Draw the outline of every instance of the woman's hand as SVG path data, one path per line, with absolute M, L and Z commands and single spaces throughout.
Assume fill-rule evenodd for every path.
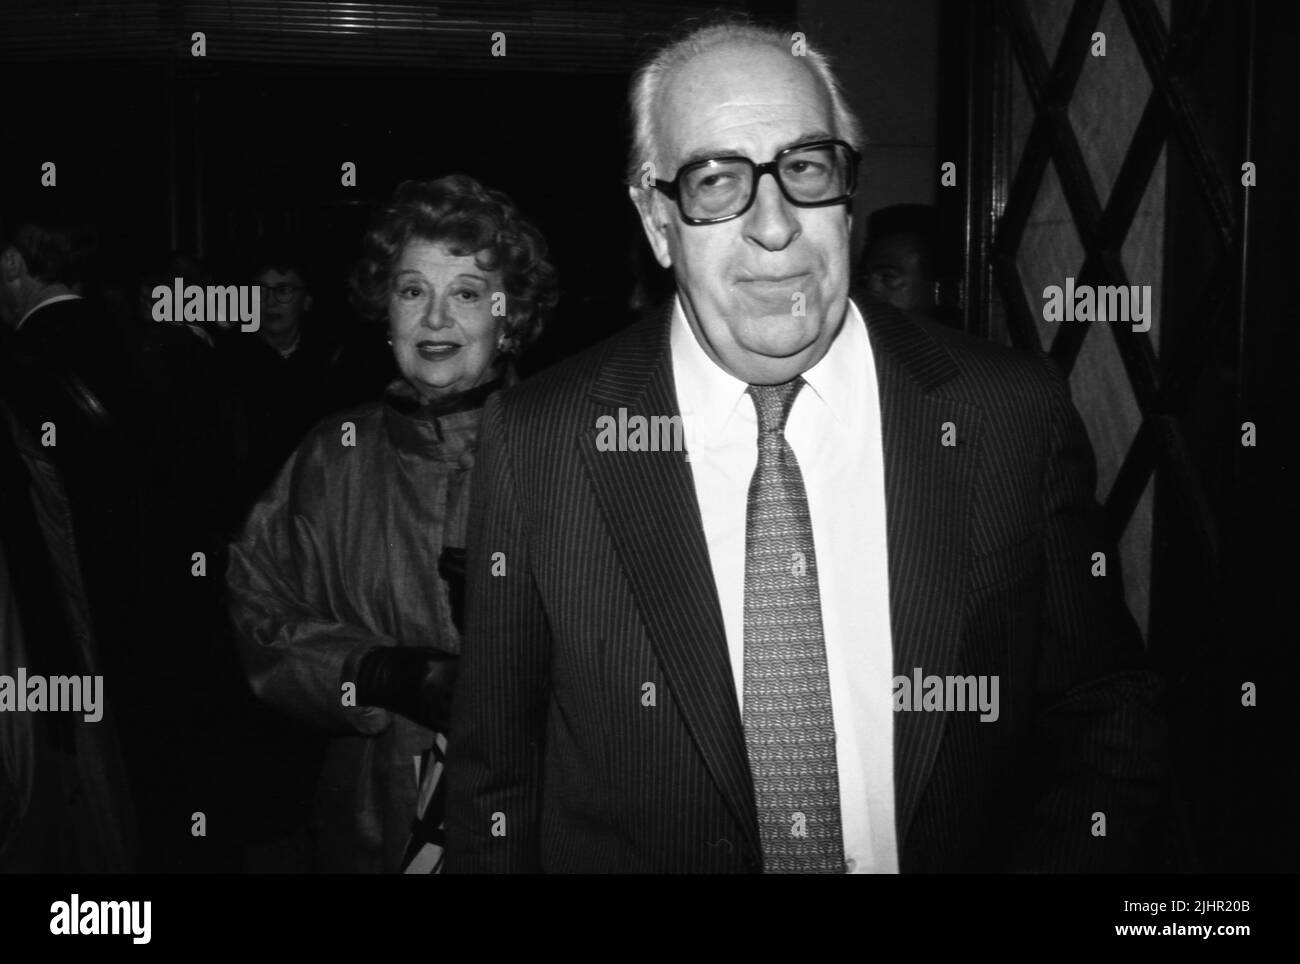
M 426 647 L 378 646 L 366 653 L 358 665 L 356 684 L 357 702 L 362 705 L 378 706 L 399 714 L 422 726 L 441 732 L 447 732 L 452 697 L 458 666 L 458 656 Z

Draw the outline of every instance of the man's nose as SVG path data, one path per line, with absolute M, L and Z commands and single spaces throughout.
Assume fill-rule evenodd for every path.
M 767 250 L 780 250 L 789 245 L 798 235 L 801 229 L 792 205 L 784 197 L 774 175 L 760 177 L 756 186 L 756 194 L 753 205 L 746 216 L 746 234 Z

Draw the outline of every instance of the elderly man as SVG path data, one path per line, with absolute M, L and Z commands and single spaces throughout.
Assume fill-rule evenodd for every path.
M 674 273 L 678 295 L 662 313 L 506 394 L 485 413 L 471 533 L 468 631 L 448 757 L 448 870 L 500 872 L 851 872 L 1122 869 L 1132 865 L 1161 780 L 1162 732 L 1136 631 L 1112 577 L 1093 577 L 1093 553 L 1112 551 L 1098 532 L 1090 449 L 1064 384 L 1047 364 L 848 298 L 850 217 L 860 131 L 823 59 L 776 32 L 732 24 L 703 28 L 660 52 L 634 78 L 633 198 L 656 258 Z M 685 438 L 655 428 L 682 423 Z

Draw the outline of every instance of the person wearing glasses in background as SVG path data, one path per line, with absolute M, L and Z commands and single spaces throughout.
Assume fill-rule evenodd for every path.
M 336 329 L 313 311 L 314 303 L 308 261 L 297 242 L 290 240 L 268 244 L 254 257 L 249 281 L 260 288 L 259 326 L 256 331 L 241 331 L 236 323 L 216 324 L 217 345 L 229 418 L 233 426 L 240 503 L 246 510 L 268 484 L 310 427 L 320 418 L 341 406 L 335 377 L 342 359 Z
M 291 358 L 302 346 L 303 318 L 312 308 L 312 293 L 300 269 L 291 263 L 262 265 L 254 281 L 259 285 L 262 299 L 261 324 L 258 333 L 260 338 L 283 358 Z
M 1046 363 L 849 296 L 850 210 L 862 133 L 822 55 L 789 34 L 732 21 L 700 27 L 655 54 L 633 77 L 629 193 L 658 262 L 673 272 L 677 295 L 658 314 L 494 399 L 485 410 L 470 528 L 467 626 L 448 751 L 447 872 L 854 872 L 1126 869 L 1135 863 L 1162 774 L 1163 732 L 1136 630 L 1115 580 L 1091 576 L 1092 552 L 1111 552 L 1093 496 L 1092 452 L 1063 380 Z M 932 705 L 899 689 L 914 674 L 983 680 L 988 708 Z

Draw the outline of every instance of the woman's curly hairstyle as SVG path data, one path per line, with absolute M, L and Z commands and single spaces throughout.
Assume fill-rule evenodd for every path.
M 555 270 L 546 258 L 547 246 L 540 232 L 520 214 L 511 200 L 502 192 L 487 189 L 470 176 L 457 174 L 430 181 L 407 180 L 398 186 L 392 200 L 378 211 L 362 241 L 362 255 L 348 282 L 355 305 L 368 319 L 378 322 L 386 319 L 391 274 L 407 244 L 413 240 L 444 244 L 456 255 L 474 255 L 483 270 L 500 270 L 507 301 L 503 353 L 516 355 L 536 338 L 559 297 Z

